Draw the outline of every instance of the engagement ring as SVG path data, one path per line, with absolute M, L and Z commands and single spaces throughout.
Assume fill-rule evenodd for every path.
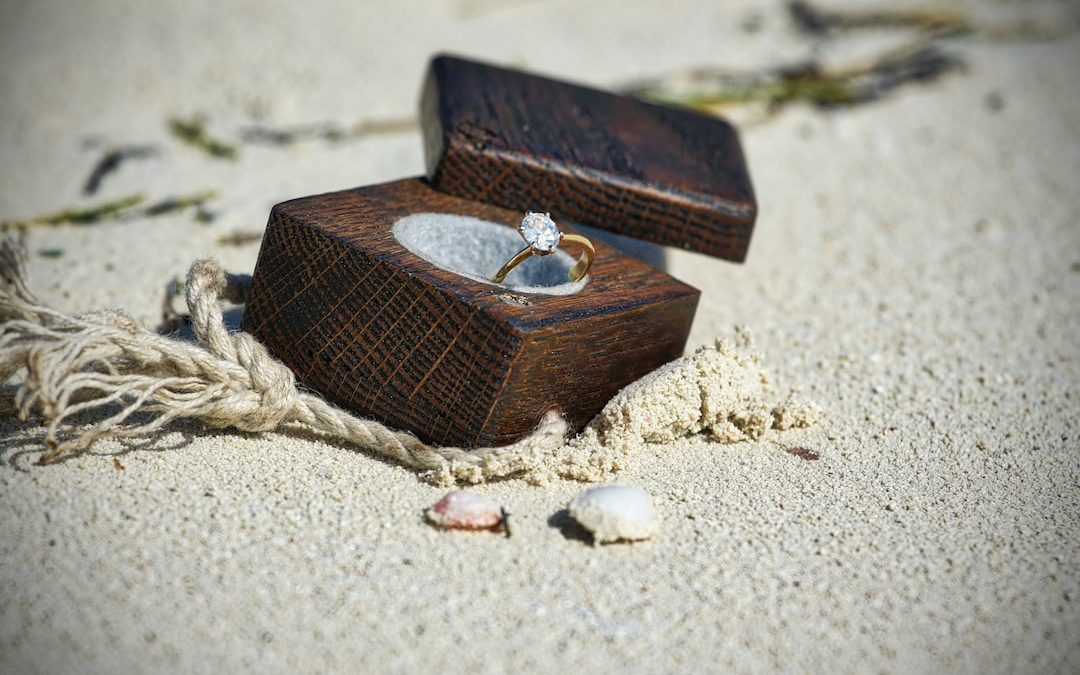
M 506 276 L 518 265 L 534 255 L 543 256 L 551 254 L 562 244 L 572 244 L 582 249 L 582 253 L 578 261 L 568 274 L 569 282 L 576 282 L 587 274 L 592 264 L 595 254 L 595 250 L 591 242 L 583 236 L 572 234 L 563 234 L 548 213 L 527 212 L 518 229 L 522 237 L 528 245 L 506 262 L 492 278 L 495 283 L 502 283 Z

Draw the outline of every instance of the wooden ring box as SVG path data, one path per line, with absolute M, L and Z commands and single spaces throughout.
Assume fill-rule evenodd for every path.
M 273 207 L 262 244 L 242 325 L 297 374 L 299 382 L 346 409 L 414 433 L 427 442 L 471 447 L 506 444 L 529 433 L 548 409 L 559 409 L 576 429 L 585 425 L 620 388 L 683 353 L 700 292 L 621 250 L 598 242 L 595 264 L 584 283 L 552 293 L 493 284 L 485 279 L 498 269 L 453 271 L 403 245 L 402 222 L 425 221 L 438 246 L 465 247 L 459 258 L 481 248 L 487 235 L 507 251 L 524 246 L 515 230 L 525 210 L 548 211 L 565 232 L 573 222 L 660 244 L 680 247 L 735 261 L 745 258 L 757 209 L 736 131 L 723 120 L 445 55 L 433 60 L 420 98 L 428 176 L 292 200 Z M 547 261 L 535 257 L 517 269 Z

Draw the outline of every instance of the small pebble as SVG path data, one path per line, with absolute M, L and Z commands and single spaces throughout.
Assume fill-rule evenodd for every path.
M 651 497 L 642 489 L 613 485 L 587 490 L 569 503 L 568 511 L 572 518 L 593 534 L 595 544 L 625 540 L 641 540 L 651 538 L 658 530 L 658 521 L 654 512 Z
M 427 518 L 437 526 L 450 529 L 492 529 L 502 524 L 504 511 L 498 504 L 489 498 L 468 491 L 456 490 L 448 493 L 426 512 Z

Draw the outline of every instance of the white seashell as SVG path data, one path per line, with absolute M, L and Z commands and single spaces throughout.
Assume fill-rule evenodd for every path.
M 435 525 L 446 528 L 459 529 L 490 529 L 499 525 L 503 519 L 503 509 L 491 499 L 471 492 L 456 490 L 448 493 L 426 512 L 427 518 Z
M 657 532 L 659 524 L 654 512 L 651 497 L 642 489 L 612 485 L 587 490 L 569 503 L 568 510 L 571 517 L 592 533 L 596 544 L 624 540 L 637 540 L 648 539 Z

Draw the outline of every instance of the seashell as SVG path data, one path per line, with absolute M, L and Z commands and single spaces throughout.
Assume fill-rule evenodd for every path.
M 639 540 L 651 538 L 657 531 L 659 524 L 653 509 L 651 497 L 642 489 L 615 485 L 607 485 L 587 490 L 569 503 L 568 511 L 572 518 L 593 534 L 594 544 L 624 540 Z
M 450 529 L 493 529 L 503 522 L 504 511 L 496 502 L 487 497 L 462 490 L 456 490 L 448 493 L 426 512 L 427 518 L 437 526 Z

